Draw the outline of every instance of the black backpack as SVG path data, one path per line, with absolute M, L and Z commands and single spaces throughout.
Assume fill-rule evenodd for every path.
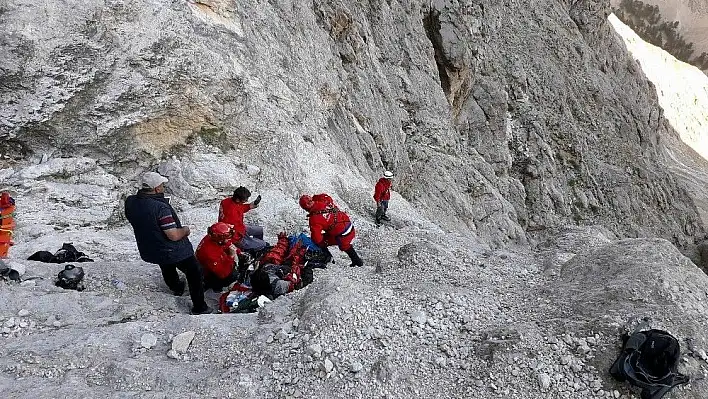
M 61 249 L 56 252 L 53 256 L 51 263 L 79 262 L 94 262 L 84 253 L 79 251 L 70 243 L 64 243 Z
M 79 291 L 83 291 L 85 287 L 83 283 L 84 271 L 82 267 L 76 267 L 70 264 L 65 266 L 65 269 L 61 271 L 58 275 L 58 279 L 54 285 L 67 289 L 71 289 Z
M 20 275 L 18 271 L 13 269 L 8 265 L 0 258 L 0 279 L 3 280 L 8 279 L 14 281 L 20 282 L 21 280 Z
M 627 334 L 623 337 L 624 345 L 621 353 L 610 369 L 610 374 L 619 381 L 627 381 L 636 386 L 642 388 L 641 399 L 660 399 L 675 386 L 689 382 L 689 377 L 677 372 L 677 368 L 680 355 L 680 346 L 678 340 L 668 332 L 655 329 L 636 331 L 631 335 Z
M 36 252 L 27 259 L 37 261 L 48 263 L 82 262 L 93 262 L 93 259 L 89 258 L 85 253 L 79 251 L 70 243 L 64 243 L 59 251 L 53 254 L 47 251 L 40 251 Z

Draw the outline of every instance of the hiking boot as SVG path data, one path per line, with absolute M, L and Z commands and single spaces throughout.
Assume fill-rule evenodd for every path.
M 391 220 L 390 217 L 389 217 L 385 214 L 381 216 L 381 219 L 385 221 L 389 221 Z
M 200 310 L 196 310 L 195 308 L 192 308 L 190 313 L 193 315 L 209 314 L 213 313 L 213 309 L 210 307 L 206 305 L 205 306 L 205 307 Z
M 333 256 L 327 247 L 326 247 L 322 249 L 323 254 L 324 252 L 325 258 L 324 263 L 326 264 L 332 262 L 330 263 L 335 263 Z
M 358 267 L 363 266 L 363 262 L 353 247 L 352 247 L 345 251 L 350 258 L 352 262 L 350 266 L 351 267 Z
M 185 282 L 181 280 L 179 285 L 176 289 L 172 290 L 174 296 L 182 296 L 184 293 L 186 286 Z

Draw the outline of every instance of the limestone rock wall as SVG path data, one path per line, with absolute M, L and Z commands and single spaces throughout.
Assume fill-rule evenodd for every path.
M 381 169 L 392 169 L 398 174 L 394 189 L 431 220 L 448 230 L 469 231 L 488 243 L 526 242 L 526 233 L 565 223 L 603 224 L 622 236 L 660 236 L 685 245 L 705 230 L 690 196 L 662 164 L 662 137 L 673 135 L 662 115 L 651 86 L 607 23 L 609 1 L 425 1 L 410 0 L 237 2 L 225 0 L 128 2 L 120 0 L 78 2 L 9 0 L 0 10 L 0 28 L 3 32 L 0 62 L 0 138 L 8 184 L 23 185 L 21 170 L 30 164 L 68 156 L 86 156 L 119 181 L 113 187 L 126 193 L 139 171 L 159 165 L 181 179 L 179 195 L 194 201 L 225 192 L 240 181 L 277 190 L 294 199 L 301 191 L 330 190 L 355 213 L 366 214 L 371 208 L 370 190 Z

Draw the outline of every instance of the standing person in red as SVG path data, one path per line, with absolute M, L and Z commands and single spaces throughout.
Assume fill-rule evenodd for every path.
M 8 255 L 9 247 L 13 245 L 12 237 L 15 226 L 14 217 L 13 219 L 15 208 L 15 201 L 8 192 L 2 192 L 0 195 L 0 258 L 6 258 Z
M 382 177 L 377 182 L 375 186 L 374 200 L 376 201 L 377 207 L 375 217 L 376 224 L 380 224 L 381 220 L 390 221 L 390 218 L 386 214 L 390 197 L 391 180 L 393 179 L 394 175 L 391 171 L 385 171 Z
M 338 209 L 330 197 L 325 194 L 319 194 L 312 197 L 305 195 L 301 196 L 299 203 L 301 207 L 308 212 L 309 224 L 311 232 L 311 238 L 314 243 L 328 252 L 327 247 L 332 245 L 336 245 L 349 256 L 352 262 L 350 266 L 363 266 L 363 262 L 353 247 L 351 243 L 355 236 L 355 230 L 348 215 L 344 212 Z
M 223 288 L 236 281 L 238 276 L 236 268 L 236 258 L 239 252 L 232 242 L 234 237 L 234 230 L 232 226 L 222 222 L 219 222 L 209 227 L 207 231 L 207 235 L 202 239 L 196 250 L 196 256 L 203 269 L 205 286 L 216 292 L 220 292 Z
M 260 194 L 251 204 L 246 202 L 252 193 L 246 188 L 241 186 L 236 189 L 231 198 L 227 198 L 221 201 L 220 205 L 218 221 L 233 225 L 235 234 L 234 243 L 240 249 L 246 251 L 257 251 L 264 248 L 267 244 L 263 239 L 263 229 L 261 226 L 249 225 L 244 224 L 244 214 L 250 210 L 258 207 L 261 200 Z

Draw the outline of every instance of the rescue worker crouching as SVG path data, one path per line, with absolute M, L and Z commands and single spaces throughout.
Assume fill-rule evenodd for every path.
M 258 207 L 261 200 L 260 194 L 251 204 L 246 202 L 252 193 L 246 188 L 241 186 L 236 189 L 231 197 L 221 201 L 219 211 L 218 222 L 223 222 L 234 226 L 234 231 L 239 238 L 233 242 L 240 249 L 246 251 L 257 251 L 264 248 L 268 245 L 263 239 L 264 232 L 262 226 L 248 225 L 244 224 L 244 214 L 250 210 Z
M 207 234 L 201 241 L 196 250 L 196 255 L 197 259 L 202 266 L 204 274 L 204 284 L 207 289 L 211 289 L 216 292 L 220 292 L 223 288 L 237 281 L 239 274 L 237 268 L 237 256 L 240 252 L 233 243 L 236 238 L 233 226 L 222 222 L 219 222 L 214 224 L 207 229 Z
M 311 238 L 313 242 L 325 251 L 328 251 L 327 247 L 335 245 L 349 256 L 352 262 L 350 266 L 363 266 L 363 262 L 355 250 L 351 243 L 356 234 L 354 227 L 348 215 L 344 212 L 338 209 L 331 197 L 325 194 L 319 194 L 312 197 L 308 195 L 301 196 L 299 200 L 299 205 L 308 212 L 309 225 L 311 232 Z

